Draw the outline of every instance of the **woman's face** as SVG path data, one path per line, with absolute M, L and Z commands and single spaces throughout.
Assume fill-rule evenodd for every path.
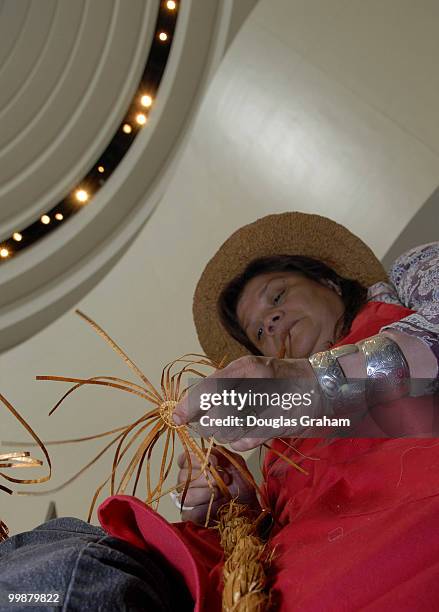
M 295 358 L 305 358 L 316 352 L 327 350 L 335 341 L 336 326 L 344 311 L 343 301 L 336 291 L 328 286 L 309 279 L 299 273 L 281 272 L 275 272 L 257 275 L 247 283 L 237 304 L 237 315 L 239 323 L 250 340 L 260 351 L 263 355 L 276 357 L 280 354 L 282 347 L 286 347 L 286 357 Z

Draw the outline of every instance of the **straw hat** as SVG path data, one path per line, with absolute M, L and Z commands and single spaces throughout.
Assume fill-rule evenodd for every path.
M 217 300 L 224 286 L 241 273 L 252 260 L 262 257 L 276 255 L 294 255 L 307 256 L 322 261 L 343 277 L 356 280 L 368 287 L 379 281 L 387 281 L 387 275 L 382 265 L 370 249 L 363 241 L 341 225 L 325 217 L 319 215 L 296 212 L 268 215 L 239 229 L 230 236 L 208 263 L 204 270 L 195 290 L 193 305 L 193 315 L 200 343 L 207 355 L 217 361 L 225 357 L 227 362 L 247 354 L 248 350 L 228 335 L 221 323 L 217 311 Z

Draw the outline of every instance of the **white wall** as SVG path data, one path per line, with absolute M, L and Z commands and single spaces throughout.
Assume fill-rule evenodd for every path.
M 382 256 L 436 186 L 439 169 L 439 126 L 436 113 L 439 100 L 437 74 L 439 5 L 435 1 L 375 0 L 262 0 L 237 36 L 209 90 L 181 162 L 163 200 L 129 251 L 80 305 L 119 341 L 153 381 L 157 381 L 162 365 L 178 355 L 198 349 L 191 317 L 192 290 L 207 259 L 235 228 L 271 211 L 298 210 L 322 213 L 342 222 L 365 239 Z M 32 381 L 35 374 L 62 374 L 86 377 L 101 374 L 126 376 L 126 368 L 103 342 L 71 312 L 29 341 L 0 356 L 0 387 L 45 439 L 91 434 L 129 422 L 145 410 L 139 400 L 104 390 L 82 390 L 49 419 L 46 414 L 61 393 L 63 385 Z M 59 513 L 84 517 L 94 487 L 104 478 L 110 459 L 93 467 L 90 474 L 58 495 L 47 498 L 3 498 L 2 515 L 14 531 L 24 529 L 42 521 L 49 499 L 56 499 Z M 81 466 L 99 445 L 89 444 L 52 451 L 56 468 L 52 486 Z M 170 519 L 177 516 L 167 499 L 161 509 Z M 8 437 L 23 438 L 12 425 Z

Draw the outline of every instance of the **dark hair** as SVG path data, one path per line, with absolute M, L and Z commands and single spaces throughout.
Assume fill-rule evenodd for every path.
M 360 309 L 366 303 L 367 295 L 367 289 L 357 281 L 344 278 L 340 276 L 331 268 L 322 262 L 308 257 L 284 255 L 276 255 L 253 260 L 242 273 L 227 284 L 220 294 L 217 304 L 218 313 L 223 326 L 231 336 L 255 355 L 261 355 L 260 351 L 254 346 L 241 327 L 237 318 L 236 310 L 239 299 L 247 283 L 253 278 L 259 275 L 274 272 L 290 272 L 299 273 L 312 280 L 320 283 L 325 280 L 333 282 L 340 288 L 342 301 L 345 307 L 344 313 L 337 325 L 341 335 L 346 335 L 350 328 L 353 320 Z

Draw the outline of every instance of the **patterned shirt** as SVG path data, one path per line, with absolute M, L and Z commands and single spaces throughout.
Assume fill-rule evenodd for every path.
M 438 372 L 439 370 L 439 241 L 413 248 L 400 256 L 394 263 L 389 273 L 390 283 L 384 282 L 376 283 L 368 289 L 368 300 L 380 301 L 404 306 L 416 311 L 416 312 L 390 325 L 383 327 L 381 331 L 388 329 L 406 333 L 417 337 L 430 347 L 438 361 Z

